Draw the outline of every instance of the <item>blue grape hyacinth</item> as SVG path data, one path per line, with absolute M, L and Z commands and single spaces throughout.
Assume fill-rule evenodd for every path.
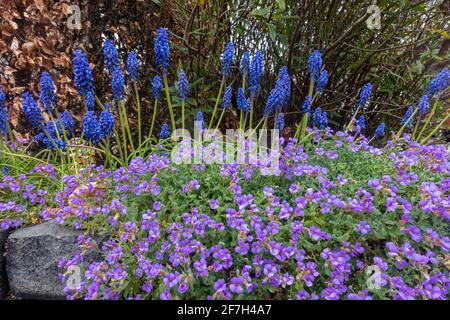
M 320 75 L 317 81 L 316 90 L 318 93 L 322 93 L 328 82 L 328 71 L 324 70 Z
M 359 117 L 356 123 L 360 130 L 364 129 L 366 126 L 365 116 L 363 115 Z
M 328 120 L 327 113 L 322 111 L 320 107 L 317 107 L 312 116 L 313 119 L 312 120 L 313 126 L 317 127 L 319 129 L 326 129 L 328 125 Z
M 240 88 L 238 89 L 237 98 L 237 104 L 238 110 L 241 110 L 245 112 L 246 113 L 250 111 L 250 106 L 249 102 L 245 96 L 244 92 L 242 88 Z
M 89 93 L 85 96 L 85 100 L 86 106 L 88 111 L 94 111 L 95 101 L 95 95 L 93 93 Z
M 253 99 L 255 97 L 259 89 L 260 82 L 263 74 L 263 56 L 260 50 L 257 50 L 251 61 L 249 76 L 249 87 L 248 89 Z
M 280 69 L 275 86 L 271 91 L 267 100 L 266 105 L 264 112 L 264 117 L 271 116 L 275 112 L 281 110 L 284 105 L 286 105 L 289 100 L 290 96 L 290 78 L 285 66 Z
M 3 88 L 0 84 L 0 133 L 4 135 L 8 135 L 9 134 L 8 125 L 10 118 L 6 105 L 6 99 L 5 95 L 3 91 Z
M 110 110 L 110 106 L 106 104 L 105 109 L 105 110 L 101 112 L 99 119 L 99 122 L 101 134 L 101 138 L 103 139 L 112 136 L 114 132 L 114 122 L 115 124 L 114 116 Z
M 164 140 L 168 138 L 170 133 L 169 128 L 169 127 L 165 122 L 161 127 L 160 135 L 160 139 L 163 140 Z
M 450 70 L 447 68 L 443 68 L 433 79 L 430 84 L 426 92 L 426 93 L 430 98 L 436 96 L 440 95 L 442 93 L 449 87 L 450 79 Z
M 161 96 L 162 86 L 162 82 L 161 78 L 157 75 L 155 75 L 152 81 L 152 94 L 154 98 L 159 100 Z
M 107 39 L 104 44 L 103 47 L 103 51 L 104 61 L 107 69 L 111 74 L 119 65 L 119 58 L 118 51 L 116 47 L 111 39 Z
M 242 57 L 240 65 L 240 69 L 241 73 L 247 77 L 249 75 L 250 71 L 250 55 L 248 51 L 245 51 Z
M 92 72 L 87 58 L 85 53 L 81 50 L 75 50 L 73 59 L 74 71 L 74 77 L 78 92 L 84 96 L 86 96 L 89 94 L 95 94 L 95 87 Z
M 185 73 L 183 69 L 181 69 L 179 76 L 177 85 L 178 91 L 178 95 L 181 100 L 181 101 L 186 102 L 188 98 L 189 86 L 188 80 Z
M 285 125 L 284 118 L 284 113 L 279 113 L 277 118 L 276 121 L 276 129 L 280 130 L 278 131 L 283 131 Z
M 139 62 L 136 54 L 135 51 L 131 51 L 128 56 L 127 59 L 127 71 L 132 81 L 136 81 L 138 80 L 138 76 Z
M 370 83 L 366 83 L 363 87 L 360 92 L 358 104 L 358 108 L 365 107 L 369 103 L 372 93 L 372 84 Z
M 231 106 L 232 94 L 232 89 L 230 86 L 226 88 L 224 94 L 221 106 L 222 109 L 227 109 Z
M 65 131 L 69 134 L 73 134 L 75 129 L 75 125 L 73 117 L 72 117 L 70 112 L 66 110 L 66 111 L 63 112 L 61 116 L 61 120 L 63 124 Z
M 302 112 L 306 114 L 306 113 L 310 113 L 311 107 L 311 98 L 312 97 L 308 96 L 305 99 L 305 100 L 302 107 Z
M 384 136 L 385 132 L 385 125 L 383 122 L 376 128 L 375 133 L 375 138 L 379 139 L 380 138 Z
M 230 41 L 226 46 L 221 58 L 222 62 L 222 66 L 221 73 L 223 77 L 228 78 L 231 74 L 231 68 L 233 64 L 234 56 L 234 46 L 233 42 Z
M 427 94 L 423 95 L 419 101 L 418 106 L 418 113 L 420 116 L 424 116 L 428 111 L 429 107 L 429 99 L 427 95 L 425 95 Z
M 204 127 L 204 120 L 203 115 L 201 111 L 200 110 L 197 114 L 196 120 L 196 124 L 201 131 Z
M 114 100 L 118 101 L 124 99 L 124 80 L 123 73 L 120 67 L 118 66 L 117 66 L 113 73 L 112 84 L 112 88 L 114 99 Z
M 408 128 L 412 126 L 413 122 L 414 119 L 410 119 L 414 111 L 414 110 L 413 106 L 409 106 L 409 107 L 406 112 L 403 119 L 402 118 L 401 124 L 404 125 L 406 124 L 407 129 Z
M 57 104 L 57 100 L 55 92 L 55 86 L 51 75 L 47 72 L 43 72 L 41 75 L 40 80 L 40 86 L 39 99 L 44 109 L 47 113 L 51 113 L 51 112 L 56 105 Z
M 28 92 L 25 92 L 22 96 L 22 111 L 25 116 L 34 128 L 40 128 L 44 123 L 44 119 L 40 109 L 32 94 Z
M 159 28 L 157 31 L 157 36 L 154 45 L 155 61 L 155 65 L 158 70 L 165 74 L 170 65 L 170 56 L 169 41 L 168 32 L 166 28 Z
M 88 111 L 85 115 L 83 121 L 83 132 L 85 137 L 88 141 L 94 145 L 96 145 L 100 142 L 102 138 L 102 134 L 99 122 L 98 123 L 97 117 L 93 111 Z
M 316 81 L 319 79 L 321 73 L 323 61 L 322 63 L 322 57 L 320 51 L 316 50 L 311 53 L 311 54 L 308 59 L 308 68 L 310 76 L 310 78 Z

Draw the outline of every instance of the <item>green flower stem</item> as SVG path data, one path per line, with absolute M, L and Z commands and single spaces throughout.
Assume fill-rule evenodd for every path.
M 414 140 L 414 136 L 415 137 L 418 130 L 418 128 L 420 124 L 421 120 L 421 116 L 419 116 L 419 117 L 416 122 L 416 123 L 412 136 L 412 140 Z
M 133 81 L 133 85 L 136 97 L 137 112 L 138 122 L 138 142 L 139 146 L 141 145 L 142 141 L 141 121 L 141 107 L 138 89 L 136 81 Z
M 96 102 L 100 107 L 103 111 L 106 110 L 105 106 L 104 106 L 97 96 L 95 96 L 95 100 Z
M 153 113 L 151 124 L 151 125 L 148 137 L 151 138 L 152 136 L 153 131 L 156 118 L 158 102 L 158 99 L 155 99 Z
M 215 130 L 219 130 L 218 129 L 224 116 L 226 109 L 227 108 L 223 108 L 220 116 L 216 126 L 215 129 Z
M 211 129 L 217 110 L 220 100 L 224 85 L 225 85 L 225 77 L 222 77 L 221 83 L 220 86 L 219 91 L 213 111 L 208 128 L 209 129 Z
M 239 127 L 241 130 L 244 130 L 243 125 L 243 117 L 244 119 L 243 115 L 243 111 L 241 108 L 240 112 L 240 116 Z
M 425 130 L 429 124 L 436 111 L 439 99 L 436 99 L 436 100 L 431 111 L 428 116 L 426 121 L 419 134 L 417 137 L 416 141 L 419 141 L 420 138 L 425 131 Z
M 182 121 L 182 129 L 183 133 L 182 134 L 182 138 L 184 138 L 185 121 L 185 101 L 183 100 L 181 104 Z
M 169 112 L 171 120 L 172 128 L 172 132 L 175 132 L 176 130 L 176 126 L 174 114 L 170 96 L 168 83 L 167 76 L 168 75 L 164 74 L 163 79 L 165 88 L 166 98 L 169 110 Z
M 134 152 L 135 150 L 134 145 L 132 137 L 127 114 L 124 102 L 125 101 L 121 100 L 119 102 L 122 109 L 122 113 L 125 127 L 131 147 Z
M 428 141 L 444 124 L 450 117 L 450 111 L 445 118 L 435 127 L 429 135 L 420 142 L 421 145 Z
M 394 137 L 393 141 L 395 141 L 399 139 L 404 130 L 407 126 L 412 120 L 415 115 L 418 111 L 418 108 L 415 108 L 414 112 L 411 115 L 403 125 Z
M 124 156 L 124 160 L 126 161 L 128 157 L 128 149 L 127 145 L 125 129 L 124 125 L 124 121 L 122 118 L 122 113 L 120 105 L 118 106 L 119 118 L 120 126 L 121 130 L 123 146 Z

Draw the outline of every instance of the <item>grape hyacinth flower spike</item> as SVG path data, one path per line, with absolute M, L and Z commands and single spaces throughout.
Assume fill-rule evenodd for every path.
M 317 93 L 322 93 L 324 89 L 328 82 L 328 71 L 325 70 L 321 72 L 320 76 L 317 81 L 316 89 Z
M 370 83 L 366 83 L 363 87 L 360 92 L 358 104 L 357 103 L 358 108 L 365 107 L 369 103 L 372 93 L 372 84 Z
M 165 74 L 170 65 L 170 54 L 169 43 L 168 32 L 166 28 L 159 28 L 157 31 L 157 36 L 154 44 L 155 64 L 156 68 Z
M 284 120 L 284 113 L 280 112 L 278 115 L 277 119 L 276 120 L 276 124 L 275 128 L 281 132 L 283 131 L 285 123 Z
M 443 68 L 432 80 L 426 92 L 426 93 L 430 98 L 433 97 L 437 96 L 444 92 L 449 86 L 450 82 L 450 70 L 447 68 Z
M 165 122 L 161 127 L 160 135 L 160 139 L 163 140 L 167 139 L 169 137 L 169 133 L 170 133 L 168 125 Z
M 113 73 L 115 70 L 119 65 L 119 58 L 118 51 L 116 47 L 111 39 L 107 39 L 104 43 L 103 48 L 103 55 L 105 64 L 107 69 L 109 73 Z
M 0 134 L 3 135 L 8 136 L 6 135 L 10 134 L 9 125 L 10 118 L 6 105 L 6 99 L 5 95 L 3 91 L 3 88 L 0 84 Z M 2 142 L 1 140 L 0 143 Z
M 380 125 L 376 128 L 374 137 L 377 139 L 379 139 L 384 136 L 385 132 L 385 125 L 382 121 L 382 123 L 380 123 Z
M 196 121 L 196 126 L 199 130 L 203 130 L 204 128 L 204 122 L 203 115 L 201 111 L 200 110 L 197 114 Z
M 260 82 L 263 74 L 263 57 L 262 52 L 258 50 L 252 58 L 250 67 L 249 76 L 249 87 L 248 89 L 251 95 L 252 99 L 254 99 L 259 89 Z
M 75 129 L 75 125 L 73 117 L 72 117 L 70 112 L 66 110 L 62 113 L 61 118 L 65 131 L 69 134 L 73 134 Z
M 242 57 L 240 65 L 240 70 L 244 78 L 244 79 L 248 77 L 250 72 L 250 55 L 248 51 L 245 51 Z M 244 88 L 245 86 L 245 81 L 244 83 Z
M 101 134 L 101 138 L 104 139 L 109 137 L 113 135 L 114 133 L 114 122 L 115 124 L 114 116 L 110 110 L 110 106 L 106 104 L 105 109 L 105 110 L 101 112 L 99 119 L 99 123 Z
M 322 70 L 322 66 L 323 62 L 322 61 L 322 57 L 320 51 L 316 50 L 311 53 L 311 54 L 308 59 L 308 63 L 307 61 L 310 77 L 313 81 L 317 81 L 319 78 Z
M 22 96 L 22 111 L 25 116 L 34 128 L 40 129 L 44 123 L 45 122 L 40 109 L 32 94 L 28 92 L 25 92 Z
M 234 46 L 233 42 L 230 41 L 226 46 L 221 58 L 222 66 L 221 73 L 224 78 L 229 78 L 231 74 L 231 68 L 233 64 L 234 56 Z
M 407 128 L 409 128 L 411 127 L 413 123 L 413 119 L 409 119 L 412 117 L 414 110 L 413 106 L 409 106 L 403 118 L 401 123 L 402 125 L 406 125 Z
M 226 110 L 231 106 L 232 94 L 232 89 L 229 85 L 225 90 L 224 95 L 222 101 L 221 107 L 222 111 L 218 121 L 216 125 L 216 130 L 218 129 L 222 120 Z
M 362 117 L 361 115 L 357 121 L 357 126 L 359 129 L 360 130 L 364 129 L 366 126 L 365 117 L 363 114 Z
M 75 50 L 73 59 L 74 71 L 74 78 L 77 88 L 78 92 L 84 97 L 85 97 L 88 110 L 93 110 L 93 103 L 95 96 L 95 87 L 91 68 L 88 61 L 85 53 L 81 50 Z
M 423 95 L 419 101 L 418 106 L 418 110 L 419 116 L 423 116 L 428 112 L 429 106 L 429 99 L 427 95 L 425 95 L 427 94 Z
M 138 79 L 138 74 L 139 62 L 136 54 L 135 51 L 131 51 L 128 56 L 127 59 L 127 70 L 128 74 L 132 81 L 137 81 Z
M 113 96 L 115 101 L 119 101 L 124 99 L 124 80 L 123 73 L 120 67 L 118 65 L 114 70 L 113 72 L 112 85 Z
M 84 135 L 87 140 L 88 141 L 94 145 L 96 145 L 100 142 L 102 138 L 102 134 L 99 122 L 98 123 L 97 117 L 93 111 L 88 111 L 85 115 L 83 121 L 83 131 Z
M 185 127 L 185 104 L 188 98 L 189 86 L 188 80 L 185 73 L 183 69 L 181 69 L 179 76 L 177 87 L 178 89 L 178 95 L 181 101 L 182 124 L 182 128 L 184 131 Z
M 53 80 L 51 76 L 48 72 L 44 72 L 41 74 L 40 81 L 40 86 L 39 99 L 45 111 L 49 114 L 50 114 L 57 103 L 57 100 L 55 92 L 55 86 Z

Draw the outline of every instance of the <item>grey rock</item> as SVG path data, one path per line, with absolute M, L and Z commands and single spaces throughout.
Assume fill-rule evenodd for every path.
M 58 262 L 63 258 L 71 259 L 78 249 L 77 238 L 83 232 L 62 226 L 52 221 L 41 224 L 21 229 L 12 233 L 8 239 L 8 253 L 6 257 L 6 269 L 11 293 L 15 296 L 24 299 L 49 299 L 54 300 L 65 299 L 64 286 L 58 275 L 63 271 L 58 266 Z M 100 251 L 92 251 L 84 259 L 86 264 L 100 258 Z M 96 240 L 99 245 L 102 240 L 99 236 Z
M 5 261 L 5 250 L 6 240 L 8 236 L 9 232 L 8 231 L 0 230 L 0 300 L 4 299 L 8 293 L 9 292 L 9 288 L 8 281 L 6 274 Z

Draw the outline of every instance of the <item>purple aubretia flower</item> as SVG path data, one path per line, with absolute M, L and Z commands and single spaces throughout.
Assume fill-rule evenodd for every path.
M 83 131 L 84 135 L 88 141 L 94 145 L 96 145 L 101 141 L 102 137 L 101 129 L 99 123 L 97 119 L 97 117 L 93 111 L 88 111 L 85 116 L 83 120 Z
M 50 113 L 55 106 L 57 101 L 55 93 L 55 86 L 53 80 L 51 76 L 48 72 L 43 72 L 40 78 L 40 88 L 39 99 L 42 105 L 47 113 Z
M 358 104 L 358 108 L 364 107 L 369 103 L 372 93 L 372 84 L 370 83 L 366 83 L 363 87 L 360 92 Z
M 104 44 L 103 47 L 103 55 L 105 63 L 107 69 L 111 74 L 119 65 L 119 58 L 117 49 L 111 39 L 107 39 Z
M 242 284 L 243 286 L 244 280 L 240 277 L 233 277 L 230 282 L 230 283 L 229 287 L 231 292 L 238 294 L 242 293 L 243 291 Z
M 44 118 L 43 117 L 40 109 L 32 94 L 28 92 L 25 92 L 22 96 L 22 111 L 25 116 L 32 125 L 32 126 L 36 128 L 40 128 L 44 122 Z
M 159 100 L 161 96 L 162 87 L 162 83 L 161 78 L 157 75 L 155 75 L 152 82 L 152 92 L 154 99 L 158 99 Z
M 231 72 L 231 68 L 233 63 L 234 57 L 234 46 L 233 42 L 230 41 L 227 45 L 222 55 L 222 68 L 221 72 L 223 77 L 227 78 L 230 76 Z
M 188 97 L 189 85 L 186 75 L 183 69 L 181 69 L 178 80 L 178 95 L 180 99 L 184 102 L 186 102 Z
M 231 87 L 227 87 L 225 90 L 221 106 L 222 109 L 227 109 L 231 106 L 232 94 L 232 89 Z
M 90 94 L 95 95 L 95 89 L 94 82 L 91 69 L 85 53 L 81 50 L 75 50 L 73 60 L 75 84 L 76 82 L 78 92 L 84 96 Z
M 357 229 L 360 234 L 364 235 L 370 232 L 371 230 L 371 228 L 369 224 L 365 221 L 361 221 L 358 225 Z
M 128 56 L 127 61 L 127 71 L 130 77 L 133 81 L 137 81 L 138 79 L 138 70 L 139 62 L 136 55 L 135 51 L 131 51 Z
M 156 39 L 154 45 L 155 60 L 155 64 L 156 68 L 160 70 L 161 72 L 166 73 L 166 72 L 170 65 L 170 55 L 169 42 L 168 33 L 166 28 L 158 28 Z

